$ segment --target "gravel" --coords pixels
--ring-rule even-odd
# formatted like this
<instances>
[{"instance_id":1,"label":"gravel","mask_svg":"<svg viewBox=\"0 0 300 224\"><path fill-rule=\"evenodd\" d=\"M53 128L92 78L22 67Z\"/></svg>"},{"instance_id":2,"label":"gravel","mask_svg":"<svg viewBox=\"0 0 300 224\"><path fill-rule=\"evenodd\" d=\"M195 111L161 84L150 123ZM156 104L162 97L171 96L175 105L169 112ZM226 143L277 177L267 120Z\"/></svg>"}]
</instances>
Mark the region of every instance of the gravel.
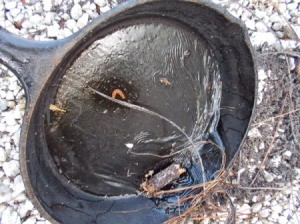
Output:
<instances>
[{"instance_id":1,"label":"gravel","mask_svg":"<svg viewBox=\"0 0 300 224\"><path fill-rule=\"evenodd\" d=\"M26 103L23 89L15 75L4 66L0 64L0 179L0 223L5 224L14 223L22 223L31 224L35 223L44 224L49 222L40 216L38 212L26 196L23 182L20 175L19 152L19 136ZM294 161L298 159L293 142L293 138L286 133L291 129L279 127L275 144L280 150L268 158L267 166L264 166L260 180L263 186L271 185L271 188L279 188L284 190L256 192L243 197L233 196L232 198L237 208L237 223L277 223L281 224L292 223L299 223L300 213L300 202L298 197L300 185L300 166ZM97 0L93 1L83 0L45 0L41 1L33 0L0 0L0 26L10 32L22 37L39 41L62 39L76 32L102 13L117 5L116 1ZM222 5L228 9L232 15L243 20L249 31L251 43L258 52L291 51L300 52L300 0L276 0L272 1L264 0L241 0L237 2L213 0L218 4ZM258 93L257 104L262 107L263 101L272 97L272 89L276 89L275 83L283 79L273 68L274 64L266 65L260 67L258 71ZM242 151L247 155L248 151L263 155L269 146L270 136L264 135L264 130L274 131L275 125L265 125L264 129L259 126L252 127L248 134L248 138L251 143L247 151ZM249 156L245 160L248 164L236 170L240 177L238 183L246 183L247 178L253 178L262 161L258 158ZM288 59L290 71L299 76L296 72L300 70L299 59L290 55ZM261 113L259 121L269 118L267 114ZM287 179L287 170L294 171ZM281 55L278 60L284 62L285 58ZM219 220L219 223L224 223L224 220Z\"/></svg>"}]
</instances>

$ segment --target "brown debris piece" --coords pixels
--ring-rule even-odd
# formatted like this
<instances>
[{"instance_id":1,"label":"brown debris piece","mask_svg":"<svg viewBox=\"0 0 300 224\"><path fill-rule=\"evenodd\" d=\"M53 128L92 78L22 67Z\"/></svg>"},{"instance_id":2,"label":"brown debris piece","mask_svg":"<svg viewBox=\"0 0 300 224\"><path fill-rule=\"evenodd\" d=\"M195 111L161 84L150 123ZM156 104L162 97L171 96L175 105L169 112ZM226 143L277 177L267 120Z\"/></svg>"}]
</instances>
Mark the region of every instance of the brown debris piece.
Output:
<instances>
[{"instance_id":1,"label":"brown debris piece","mask_svg":"<svg viewBox=\"0 0 300 224\"><path fill-rule=\"evenodd\" d=\"M160 78L159 80L161 84L162 84L166 86L170 86L171 85L170 81L166 78Z\"/></svg>"},{"instance_id":2,"label":"brown debris piece","mask_svg":"<svg viewBox=\"0 0 300 224\"><path fill-rule=\"evenodd\" d=\"M59 112L66 113L66 110L62 109L55 105L51 104L50 103L49 108L50 110L55 112Z\"/></svg>"},{"instance_id":3,"label":"brown debris piece","mask_svg":"<svg viewBox=\"0 0 300 224\"><path fill-rule=\"evenodd\" d=\"M180 177L180 175L186 172L186 169L181 167L180 164L171 164L170 166L156 174L151 178L142 183L141 186L145 192L150 193L148 194L153 194L161 189L176 179Z\"/></svg>"}]
</instances>

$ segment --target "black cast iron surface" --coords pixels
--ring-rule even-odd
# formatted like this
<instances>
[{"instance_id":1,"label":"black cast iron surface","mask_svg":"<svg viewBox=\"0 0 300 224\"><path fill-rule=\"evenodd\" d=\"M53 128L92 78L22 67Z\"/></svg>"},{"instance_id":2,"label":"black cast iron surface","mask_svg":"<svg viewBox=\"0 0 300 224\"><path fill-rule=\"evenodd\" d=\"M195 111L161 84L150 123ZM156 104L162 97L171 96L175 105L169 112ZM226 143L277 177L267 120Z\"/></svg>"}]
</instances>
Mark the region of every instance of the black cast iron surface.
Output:
<instances>
[{"instance_id":1,"label":"black cast iron surface","mask_svg":"<svg viewBox=\"0 0 300 224\"><path fill-rule=\"evenodd\" d=\"M0 35L0 60L17 74L25 87L28 101L20 142L20 157L22 175L29 195L40 212L53 222L66 223L160 223L167 219L167 215L155 209L155 203L146 197L138 196L111 197L107 198L88 193L72 183L65 176L61 175L49 152L44 130L49 112L49 105L54 102L58 86L63 76L78 57L99 38L99 33L108 28L122 22L143 17L162 17L176 21L196 33L191 35L201 36L212 51L215 59L219 65L222 84L220 108L235 108L231 110L220 110L220 118L216 129L224 143L228 165L236 154L242 142L250 121L255 99L256 87L256 76L248 38L245 29L241 27L240 23L221 9L211 3L204 1L130 1L104 14L79 32L64 40L44 43L38 43L13 36L1 30ZM191 121L189 116L182 116L188 128ZM169 129L165 131L168 135L172 133ZM193 117L194 110L190 110ZM137 99L141 97L138 92ZM124 82L121 78L118 82ZM130 100L135 101L133 96ZM129 91L134 93L134 89Z\"/></svg>"},{"instance_id":2,"label":"black cast iron surface","mask_svg":"<svg viewBox=\"0 0 300 224\"><path fill-rule=\"evenodd\" d=\"M183 149L188 142L182 134L166 121L117 104L85 90L87 84L110 96L115 89L123 91L126 97L126 101L151 109L173 121L187 133L195 142L203 140L210 127L218 117L221 88L219 69L205 41L194 33L192 29L187 29L177 22L163 18L148 18L131 20L117 24L103 33L108 33L95 42L85 51L80 56L68 70L59 85L54 104L68 111L64 113L53 113L49 118L46 135L49 149L52 156L64 175L85 190L100 195L119 196L117 195L138 193L145 174L152 170L159 170L171 162L172 158L167 156ZM132 148L125 146L132 143ZM182 157L189 157L186 152ZM161 79L168 80L163 83Z\"/></svg>"}]
</instances>

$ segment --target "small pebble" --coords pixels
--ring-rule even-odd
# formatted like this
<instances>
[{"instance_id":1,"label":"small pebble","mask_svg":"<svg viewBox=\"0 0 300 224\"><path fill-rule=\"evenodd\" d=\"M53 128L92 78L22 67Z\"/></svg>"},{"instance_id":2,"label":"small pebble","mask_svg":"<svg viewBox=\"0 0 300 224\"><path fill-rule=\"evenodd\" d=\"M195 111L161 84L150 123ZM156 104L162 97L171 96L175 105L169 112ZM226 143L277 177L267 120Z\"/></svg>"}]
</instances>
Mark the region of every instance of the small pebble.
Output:
<instances>
[{"instance_id":1,"label":"small pebble","mask_svg":"<svg viewBox=\"0 0 300 224\"><path fill-rule=\"evenodd\" d=\"M251 138L261 138L262 136L260 132L257 128L252 128L248 133L248 137Z\"/></svg>"},{"instance_id":2,"label":"small pebble","mask_svg":"<svg viewBox=\"0 0 300 224\"><path fill-rule=\"evenodd\" d=\"M271 46L273 45L277 42L277 38L275 37L273 33L265 32L254 32L251 36L250 38L251 42L252 43L254 47L260 47L264 44L268 44L266 45Z\"/></svg>"},{"instance_id":3,"label":"small pebble","mask_svg":"<svg viewBox=\"0 0 300 224\"><path fill-rule=\"evenodd\" d=\"M85 13L78 19L77 26L79 29L80 29L87 25L89 16L87 13Z\"/></svg>"},{"instance_id":4,"label":"small pebble","mask_svg":"<svg viewBox=\"0 0 300 224\"><path fill-rule=\"evenodd\" d=\"M17 4L16 1L9 1L5 2L5 7L8 11L9 10L16 8Z\"/></svg>"},{"instance_id":5,"label":"small pebble","mask_svg":"<svg viewBox=\"0 0 300 224\"><path fill-rule=\"evenodd\" d=\"M263 218L267 218L269 215L269 211L268 210L264 208L265 209L262 209L259 213L259 217Z\"/></svg>"},{"instance_id":6,"label":"small pebble","mask_svg":"<svg viewBox=\"0 0 300 224\"><path fill-rule=\"evenodd\" d=\"M4 148L0 147L0 162L5 162L7 158L7 154Z\"/></svg>"},{"instance_id":7,"label":"small pebble","mask_svg":"<svg viewBox=\"0 0 300 224\"><path fill-rule=\"evenodd\" d=\"M21 222L20 218L17 212L12 209L12 207L7 207L3 212L2 214L1 221L2 224L20 224Z\"/></svg>"},{"instance_id":8,"label":"small pebble","mask_svg":"<svg viewBox=\"0 0 300 224\"><path fill-rule=\"evenodd\" d=\"M7 103L7 107L10 107L8 108L14 109L16 105L17 104L13 101L8 101Z\"/></svg>"},{"instance_id":9,"label":"small pebble","mask_svg":"<svg viewBox=\"0 0 300 224\"><path fill-rule=\"evenodd\" d=\"M269 30L265 25L263 22L257 22L256 25L255 25L258 32L268 32Z\"/></svg>"},{"instance_id":10,"label":"small pebble","mask_svg":"<svg viewBox=\"0 0 300 224\"><path fill-rule=\"evenodd\" d=\"M48 37L53 38L54 38L58 37L59 33L59 26L56 24L53 25L48 27L47 29L47 33Z\"/></svg>"},{"instance_id":11,"label":"small pebble","mask_svg":"<svg viewBox=\"0 0 300 224\"><path fill-rule=\"evenodd\" d=\"M74 20L78 20L82 15L82 10L80 5L78 4L76 4L72 7L71 12L71 16Z\"/></svg>"},{"instance_id":12,"label":"small pebble","mask_svg":"<svg viewBox=\"0 0 300 224\"><path fill-rule=\"evenodd\" d=\"M7 101L4 99L0 99L0 111L5 111L6 110L8 106L7 105Z\"/></svg>"},{"instance_id":13,"label":"small pebble","mask_svg":"<svg viewBox=\"0 0 300 224\"><path fill-rule=\"evenodd\" d=\"M51 11L52 7L52 0L43 0L43 10L47 12Z\"/></svg>"},{"instance_id":14,"label":"small pebble","mask_svg":"<svg viewBox=\"0 0 300 224\"><path fill-rule=\"evenodd\" d=\"M106 0L95 0L94 3L101 7L103 7L107 5L107 4Z\"/></svg>"},{"instance_id":15,"label":"small pebble","mask_svg":"<svg viewBox=\"0 0 300 224\"><path fill-rule=\"evenodd\" d=\"M71 19L69 20L65 23L65 24L68 29L72 31L74 31L75 28L77 28L77 25L75 20Z\"/></svg>"},{"instance_id":16,"label":"small pebble","mask_svg":"<svg viewBox=\"0 0 300 224\"><path fill-rule=\"evenodd\" d=\"M285 224L289 223L288 219L287 218L283 216L279 216L278 220L278 224Z\"/></svg>"},{"instance_id":17,"label":"small pebble","mask_svg":"<svg viewBox=\"0 0 300 224\"><path fill-rule=\"evenodd\" d=\"M284 152L283 155L282 155L285 160L290 160L292 155L292 152L288 150Z\"/></svg>"},{"instance_id":18,"label":"small pebble","mask_svg":"<svg viewBox=\"0 0 300 224\"><path fill-rule=\"evenodd\" d=\"M245 26L246 25L248 29L253 30L255 30L255 22L253 20L249 20L245 22Z\"/></svg>"},{"instance_id":19,"label":"small pebble","mask_svg":"<svg viewBox=\"0 0 300 224\"><path fill-rule=\"evenodd\" d=\"M262 204L261 203L257 203L253 205L252 204L252 209L253 213L256 213L260 211L262 207Z\"/></svg>"},{"instance_id":20,"label":"small pebble","mask_svg":"<svg viewBox=\"0 0 300 224\"><path fill-rule=\"evenodd\" d=\"M15 160L11 160L11 161L3 163L2 167L4 171L6 176L9 177L14 177L18 174L20 173L20 166L19 162Z\"/></svg>"},{"instance_id":21,"label":"small pebble","mask_svg":"<svg viewBox=\"0 0 300 224\"><path fill-rule=\"evenodd\" d=\"M273 175L266 171L264 171L263 175L265 179L268 183L273 182L274 178Z\"/></svg>"}]
</instances>

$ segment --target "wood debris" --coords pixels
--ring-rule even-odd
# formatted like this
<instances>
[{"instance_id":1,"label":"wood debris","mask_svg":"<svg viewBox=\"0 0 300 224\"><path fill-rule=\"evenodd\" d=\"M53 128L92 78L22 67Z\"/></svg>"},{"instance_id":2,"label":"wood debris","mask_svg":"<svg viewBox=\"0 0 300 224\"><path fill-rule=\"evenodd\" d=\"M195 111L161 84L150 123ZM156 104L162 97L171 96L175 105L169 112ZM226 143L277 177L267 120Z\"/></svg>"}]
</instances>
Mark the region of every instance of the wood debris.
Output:
<instances>
[{"instance_id":1,"label":"wood debris","mask_svg":"<svg viewBox=\"0 0 300 224\"><path fill-rule=\"evenodd\" d=\"M62 109L57 106L53 104L50 104L49 107L50 110L54 112L57 112L66 113L66 110Z\"/></svg>"},{"instance_id":2,"label":"wood debris","mask_svg":"<svg viewBox=\"0 0 300 224\"><path fill-rule=\"evenodd\" d=\"M170 166L156 174L148 180L147 180L141 184L141 186L145 192L150 193L148 194L153 194L169 184L173 181L179 178L181 174L185 173L186 171L186 169L181 167L181 165L179 164L171 164Z\"/></svg>"}]
</instances>

